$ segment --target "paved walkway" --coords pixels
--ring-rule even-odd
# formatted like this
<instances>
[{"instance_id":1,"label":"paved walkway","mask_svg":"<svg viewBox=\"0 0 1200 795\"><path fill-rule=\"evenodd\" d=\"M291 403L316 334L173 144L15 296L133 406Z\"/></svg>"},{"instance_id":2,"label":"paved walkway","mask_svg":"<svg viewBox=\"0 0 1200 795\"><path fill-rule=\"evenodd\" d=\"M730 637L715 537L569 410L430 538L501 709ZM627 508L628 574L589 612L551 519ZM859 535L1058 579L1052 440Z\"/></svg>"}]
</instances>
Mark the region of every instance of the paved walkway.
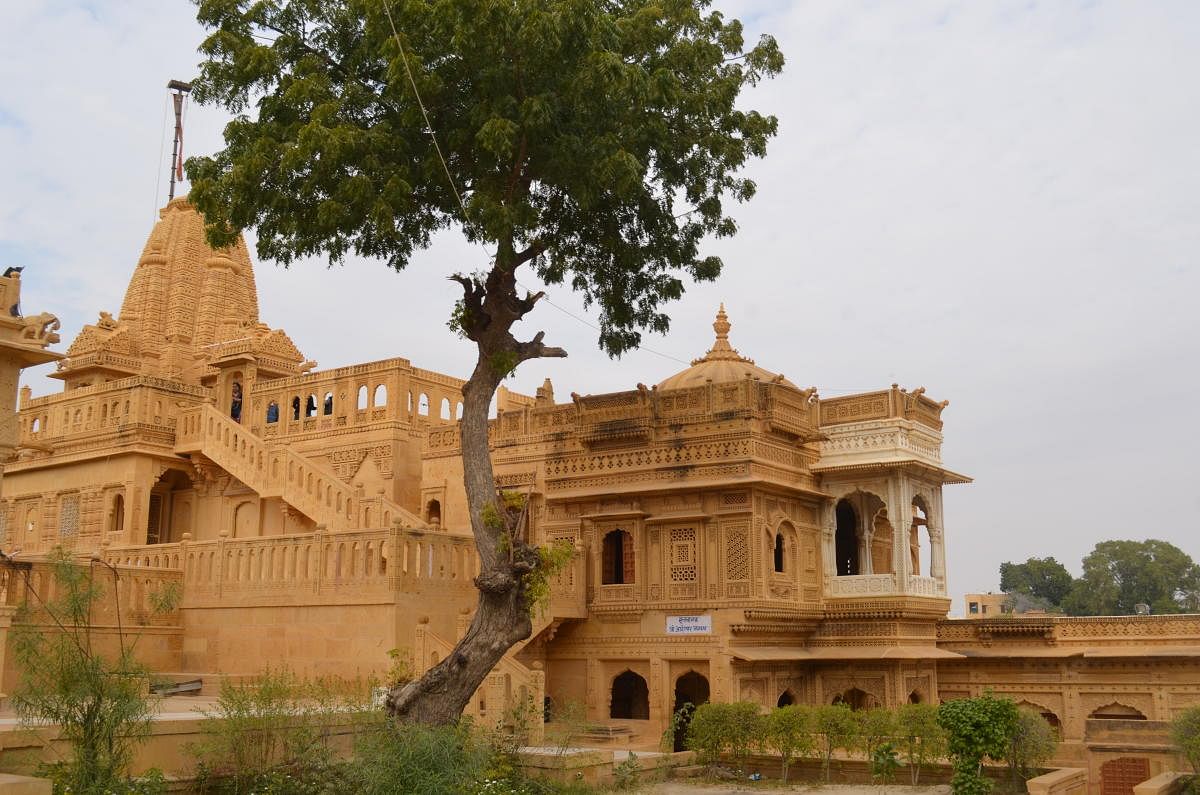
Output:
<instances>
[{"instance_id":1,"label":"paved walkway","mask_svg":"<svg viewBox=\"0 0 1200 795\"><path fill-rule=\"evenodd\" d=\"M885 787L865 785L795 785L785 788L772 783L767 786L756 786L728 783L694 783L682 781L661 783L643 791L655 795L738 795L745 794L761 795L765 792L775 793L788 792L833 795L948 795L951 791L949 786L908 787L896 784Z\"/></svg>"}]
</instances>

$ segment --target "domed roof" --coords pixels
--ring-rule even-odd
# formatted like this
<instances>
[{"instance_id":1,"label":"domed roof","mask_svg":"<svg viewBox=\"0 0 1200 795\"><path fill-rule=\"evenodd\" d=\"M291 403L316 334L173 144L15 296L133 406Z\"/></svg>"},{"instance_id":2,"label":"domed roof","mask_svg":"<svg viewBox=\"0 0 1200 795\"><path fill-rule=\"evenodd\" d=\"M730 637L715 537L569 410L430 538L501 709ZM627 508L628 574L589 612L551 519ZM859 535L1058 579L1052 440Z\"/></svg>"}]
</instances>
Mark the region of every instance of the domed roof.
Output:
<instances>
[{"instance_id":1,"label":"domed roof","mask_svg":"<svg viewBox=\"0 0 1200 795\"><path fill-rule=\"evenodd\" d=\"M712 326L716 336L713 346L703 357L693 360L690 367L669 377L657 385L658 390L681 389L700 386L710 382L717 383L739 381L748 378L768 382L780 383L795 388L793 384L777 374L755 365L753 360L742 356L729 344L728 335L731 326L722 303Z\"/></svg>"}]
</instances>

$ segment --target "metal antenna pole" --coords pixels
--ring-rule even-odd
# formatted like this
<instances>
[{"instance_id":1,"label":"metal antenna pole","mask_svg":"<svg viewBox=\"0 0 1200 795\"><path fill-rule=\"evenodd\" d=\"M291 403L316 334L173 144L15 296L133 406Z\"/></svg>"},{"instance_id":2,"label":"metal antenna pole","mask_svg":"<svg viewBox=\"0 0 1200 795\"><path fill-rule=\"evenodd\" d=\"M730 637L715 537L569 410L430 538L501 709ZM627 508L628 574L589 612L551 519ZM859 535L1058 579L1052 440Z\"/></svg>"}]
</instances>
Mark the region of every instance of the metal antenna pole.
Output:
<instances>
[{"instance_id":1,"label":"metal antenna pole","mask_svg":"<svg viewBox=\"0 0 1200 795\"><path fill-rule=\"evenodd\" d=\"M172 96L175 118L175 130L173 142L172 159L170 165L169 201L173 199L175 194L176 177L182 139L182 111L184 94L190 93L191 84L176 80L171 80L167 85L168 89L174 92Z\"/></svg>"}]
</instances>

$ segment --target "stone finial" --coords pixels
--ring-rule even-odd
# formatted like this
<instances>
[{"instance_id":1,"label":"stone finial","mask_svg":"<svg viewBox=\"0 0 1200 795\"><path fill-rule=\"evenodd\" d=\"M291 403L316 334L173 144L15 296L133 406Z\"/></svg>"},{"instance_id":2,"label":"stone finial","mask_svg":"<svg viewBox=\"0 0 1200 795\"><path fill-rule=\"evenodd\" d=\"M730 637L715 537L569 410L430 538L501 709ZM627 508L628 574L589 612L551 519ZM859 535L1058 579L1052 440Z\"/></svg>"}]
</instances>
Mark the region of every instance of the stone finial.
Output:
<instances>
[{"instance_id":1,"label":"stone finial","mask_svg":"<svg viewBox=\"0 0 1200 795\"><path fill-rule=\"evenodd\" d=\"M721 360L743 362L750 364L754 364L753 360L743 356L735 349L731 345L729 341L729 333L732 327L722 301L712 326L715 334L714 343L708 352L702 357L692 361L692 366L708 361L717 361Z\"/></svg>"}]
</instances>

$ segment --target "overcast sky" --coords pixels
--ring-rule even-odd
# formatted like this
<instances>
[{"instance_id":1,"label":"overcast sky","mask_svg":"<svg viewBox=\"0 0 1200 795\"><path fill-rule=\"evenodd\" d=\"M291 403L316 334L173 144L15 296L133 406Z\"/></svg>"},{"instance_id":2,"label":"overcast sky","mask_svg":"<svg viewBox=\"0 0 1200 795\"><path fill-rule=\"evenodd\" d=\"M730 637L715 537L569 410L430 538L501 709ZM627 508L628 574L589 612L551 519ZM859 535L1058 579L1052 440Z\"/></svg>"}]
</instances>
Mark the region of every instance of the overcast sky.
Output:
<instances>
[{"instance_id":1,"label":"overcast sky","mask_svg":"<svg viewBox=\"0 0 1200 795\"><path fill-rule=\"evenodd\" d=\"M510 386L529 393L548 375L559 396L621 390L659 381L708 348L716 304L726 302L735 346L759 363L827 396L900 384L952 402L945 414L945 464L976 478L975 485L947 487L945 519L952 593L997 588L999 562L1052 554L1074 571L1097 540L1162 537L1200 558L1200 432L1195 418L1200 389L1200 2L802 2L741 0L720 6L745 20L748 33L776 35L788 60L785 75L749 94L747 104L780 117L780 132L764 161L752 167L759 195L737 211L741 234L710 248L727 262L718 283L693 287L673 309L673 333L647 339L648 348L612 363L597 349L593 329L545 304L524 325L569 349L570 359L525 364ZM184 0L6 0L0 13L0 266L25 265L24 310L53 312L63 320L64 347L101 310L118 311L125 287L166 192L165 82L195 76L201 30ZM484 264L486 253L447 233L400 275L373 261L335 269L316 261L285 270L265 261L256 266L263 321L286 329L305 353L325 368L401 355L421 366L466 376L474 353L444 327L457 290L444 275ZM226 117L216 109L192 106L187 117L187 154L214 152ZM25 373L37 394L60 388L43 370ZM555 289L550 299L580 316L586 312L566 289Z\"/></svg>"}]
</instances>

